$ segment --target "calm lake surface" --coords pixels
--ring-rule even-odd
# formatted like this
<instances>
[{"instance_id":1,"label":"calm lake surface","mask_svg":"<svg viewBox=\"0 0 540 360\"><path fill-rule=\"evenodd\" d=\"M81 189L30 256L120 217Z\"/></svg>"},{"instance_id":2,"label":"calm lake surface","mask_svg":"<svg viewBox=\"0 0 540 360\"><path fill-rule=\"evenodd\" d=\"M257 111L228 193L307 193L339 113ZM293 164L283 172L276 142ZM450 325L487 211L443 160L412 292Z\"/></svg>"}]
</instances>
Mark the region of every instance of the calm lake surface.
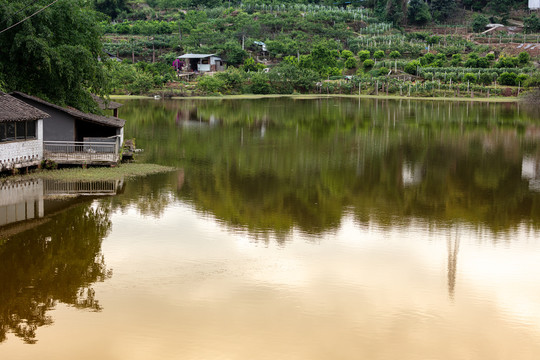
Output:
<instances>
[{"instance_id":1,"label":"calm lake surface","mask_svg":"<svg viewBox=\"0 0 540 360\"><path fill-rule=\"evenodd\" d=\"M132 180L77 186L41 180L0 186L0 359L401 359L540 359L540 112L514 104L494 104L342 99L280 99L248 100L128 100L119 115L126 120L126 138L134 138L146 161L178 167L177 171Z\"/></svg>"}]
</instances>

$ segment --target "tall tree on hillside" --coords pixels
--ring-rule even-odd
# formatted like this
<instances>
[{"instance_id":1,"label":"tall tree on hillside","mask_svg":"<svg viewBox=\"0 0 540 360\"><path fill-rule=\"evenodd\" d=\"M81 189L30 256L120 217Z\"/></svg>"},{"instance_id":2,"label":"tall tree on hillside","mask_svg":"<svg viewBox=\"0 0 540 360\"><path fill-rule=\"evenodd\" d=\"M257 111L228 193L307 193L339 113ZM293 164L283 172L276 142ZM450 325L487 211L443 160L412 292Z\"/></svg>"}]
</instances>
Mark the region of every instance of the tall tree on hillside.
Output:
<instances>
[{"instance_id":1,"label":"tall tree on hillside","mask_svg":"<svg viewBox=\"0 0 540 360\"><path fill-rule=\"evenodd\" d=\"M455 11L456 7L456 0L432 0L431 5L431 10L433 18L437 21L442 22L448 19L453 12Z\"/></svg>"},{"instance_id":2,"label":"tall tree on hillside","mask_svg":"<svg viewBox=\"0 0 540 360\"><path fill-rule=\"evenodd\" d=\"M100 40L100 30L97 24L98 18L97 13L89 8L85 0L58 0L47 8L44 8L52 2L48 0L39 0L28 6L29 1L15 0L0 0L0 72L3 76L6 91L20 91L41 97L57 104L72 106L84 111L97 111L96 106L90 95L91 91L102 95L105 84L105 78L102 66L98 63L98 57L102 55L102 44ZM44 10L25 20L29 16L40 10Z\"/></svg>"},{"instance_id":3,"label":"tall tree on hillside","mask_svg":"<svg viewBox=\"0 0 540 360\"><path fill-rule=\"evenodd\" d=\"M431 21L431 15L429 11L429 7L424 0L411 0L408 5L408 10L407 14L408 20L410 24L423 25Z\"/></svg>"},{"instance_id":4,"label":"tall tree on hillside","mask_svg":"<svg viewBox=\"0 0 540 360\"><path fill-rule=\"evenodd\" d=\"M402 0L389 0L387 1L386 10L386 18L387 20L392 22L394 25L398 25L402 23L404 18L405 12L403 11L404 5L403 7L404 3Z\"/></svg>"},{"instance_id":5,"label":"tall tree on hillside","mask_svg":"<svg viewBox=\"0 0 540 360\"><path fill-rule=\"evenodd\" d=\"M93 0L94 8L98 11L103 13L111 17L111 19L115 19L118 15L118 14L124 10L127 10L126 1L124 0Z\"/></svg>"}]
</instances>

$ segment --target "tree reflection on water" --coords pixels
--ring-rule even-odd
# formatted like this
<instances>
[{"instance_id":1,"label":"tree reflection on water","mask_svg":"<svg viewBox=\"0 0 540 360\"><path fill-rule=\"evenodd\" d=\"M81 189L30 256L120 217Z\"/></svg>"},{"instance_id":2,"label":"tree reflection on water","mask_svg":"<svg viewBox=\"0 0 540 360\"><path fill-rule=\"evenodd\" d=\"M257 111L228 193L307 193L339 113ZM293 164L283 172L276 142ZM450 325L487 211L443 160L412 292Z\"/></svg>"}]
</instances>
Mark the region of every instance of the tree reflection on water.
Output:
<instances>
[{"instance_id":1,"label":"tree reflection on water","mask_svg":"<svg viewBox=\"0 0 540 360\"><path fill-rule=\"evenodd\" d=\"M263 99L259 100L235 100L136 101L127 103L122 113L128 120L129 132L136 137L148 161L177 166L183 168L182 189L176 194L200 211L211 214L231 228L245 229L264 239L267 232L282 240L294 227L310 235L339 229L344 213L352 213L359 224L374 222L387 227L420 219L441 225L461 221L497 232L509 231L524 222L538 228L540 221L540 194L535 184L540 183L540 133L530 111L521 111L517 104L482 104L375 100L311 99ZM166 196L160 196L157 204L162 204ZM527 175L524 169L533 166Z\"/></svg>"},{"instance_id":2,"label":"tree reflection on water","mask_svg":"<svg viewBox=\"0 0 540 360\"><path fill-rule=\"evenodd\" d=\"M9 236L0 249L0 342L5 341L9 332L31 344L37 341L36 331L40 326L49 325L54 321L46 313L60 302L82 309L100 312L101 308L91 284L102 281L111 276L112 272L106 268L104 257L101 251L101 241L111 230L110 209L100 205L85 204L72 207L51 217L50 221L15 235Z\"/></svg>"}]
</instances>

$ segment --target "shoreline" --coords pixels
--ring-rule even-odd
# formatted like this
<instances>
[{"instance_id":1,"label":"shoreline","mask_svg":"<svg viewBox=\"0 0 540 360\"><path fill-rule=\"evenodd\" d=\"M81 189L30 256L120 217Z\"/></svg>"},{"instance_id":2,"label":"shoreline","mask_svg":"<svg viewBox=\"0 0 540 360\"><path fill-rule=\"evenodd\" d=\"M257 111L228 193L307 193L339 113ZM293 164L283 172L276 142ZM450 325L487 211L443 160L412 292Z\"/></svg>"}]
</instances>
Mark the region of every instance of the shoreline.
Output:
<instances>
[{"instance_id":1,"label":"shoreline","mask_svg":"<svg viewBox=\"0 0 540 360\"><path fill-rule=\"evenodd\" d=\"M12 182L41 179L46 180L73 181L79 181L84 182L128 179L132 178L148 176L153 174L169 172L177 170L177 168L173 167L147 163L124 163L114 167L87 167L89 168L75 167L46 170L37 170L24 174L7 175L0 177L0 185Z\"/></svg>"},{"instance_id":2,"label":"shoreline","mask_svg":"<svg viewBox=\"0 0 540 360\"><path fill-rule=\"evenodd\" d=\"M175 96L165 98L167 99L178 100L243 100L241 99L250 100L272 98L312 99L338 98L361 99L403 100L426 101L440 101L463 102L507 103L517 103L522 101L522 97L492 97L488 98L482 97L467 98L457 97L411 97L395 95L360 95L338 94L271 94L267 95L261 94L244 94L242 95L228 95L179 97ZM155 99L151 96L136 95L109 95L112 100ZM165 99L161 98L159 100Z\"/></svg>"}]
</instances>

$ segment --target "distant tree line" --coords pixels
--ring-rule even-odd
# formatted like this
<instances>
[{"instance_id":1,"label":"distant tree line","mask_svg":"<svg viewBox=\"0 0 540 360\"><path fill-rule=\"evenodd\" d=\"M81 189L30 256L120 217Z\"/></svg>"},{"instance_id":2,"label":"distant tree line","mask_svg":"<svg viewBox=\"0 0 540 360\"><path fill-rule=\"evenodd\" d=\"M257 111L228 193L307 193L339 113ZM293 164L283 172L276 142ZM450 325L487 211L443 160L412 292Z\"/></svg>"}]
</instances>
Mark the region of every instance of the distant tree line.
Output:
<instances>
[{"instance_id":1,"label":"distant tree line","mask_svg":"<svg viewBox=\"0 0 540 360\"><path fill-rule=\"evenodd\" d=\"M93 0L95 9L109 16L114 20L118 17L125 19L151 19L153 10L194 9L209 9L219 7L237 6L241 4L263 4L276 7L283 5L300 4L351 7L361 6L372 9L379 18L389 21L396 25L410 24L415 25L422 25L434 21L438 23L444 23L455 16L455 10L460 7L475 11L479 11L497 18L498 21L505 21L510 10L514 8L527 8L527 0L463 0L459 2L455 0L370 0L360 1L356 0L350 1L340 0L336 1L328 0L247 0L243 1L233 0L147 0L143 1L121 0Z\"/></svg>"}]
</instances>

